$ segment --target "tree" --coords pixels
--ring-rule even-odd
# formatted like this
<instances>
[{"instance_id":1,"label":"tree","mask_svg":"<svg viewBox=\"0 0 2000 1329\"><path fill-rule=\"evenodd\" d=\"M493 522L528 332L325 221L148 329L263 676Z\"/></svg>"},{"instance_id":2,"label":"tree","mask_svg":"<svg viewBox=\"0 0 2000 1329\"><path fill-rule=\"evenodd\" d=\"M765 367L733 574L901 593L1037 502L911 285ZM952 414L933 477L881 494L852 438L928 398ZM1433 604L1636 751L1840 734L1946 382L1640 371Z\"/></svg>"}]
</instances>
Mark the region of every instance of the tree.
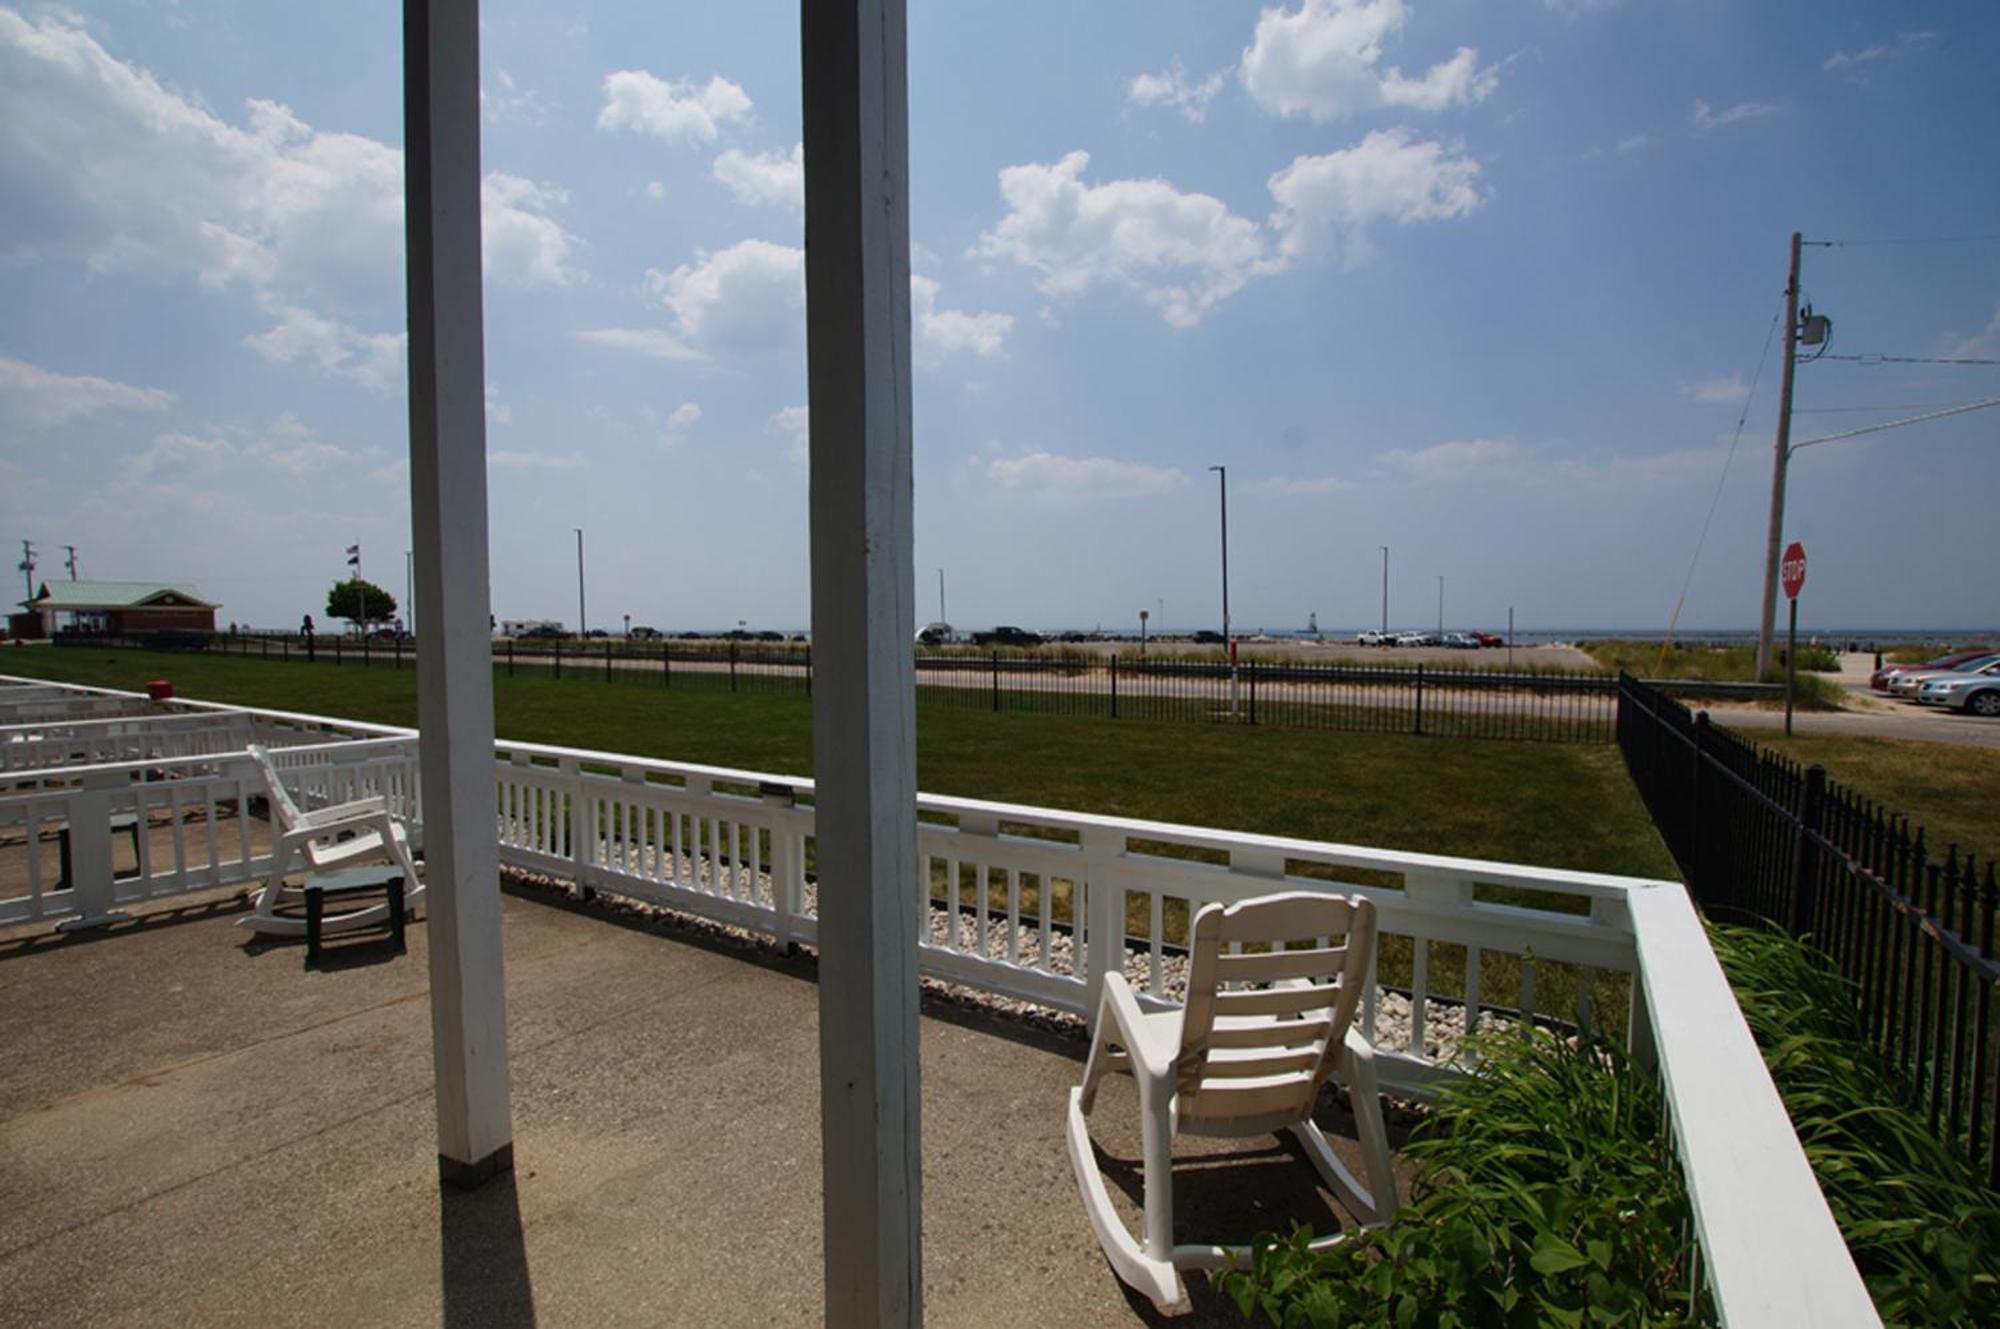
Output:
<instances>
[{"instance_id":1,"label":"tree","mask_svg":"<svg viewBox=\"0 0 2000 1329\"><path fill-rule=\"evenodd\" d=\"M386 589L364 579L354 578L333 584L329 591L324 614L329 618L339 618L364 627L366 623L386 620L394 616L398 605L395 599Z\"/></svg>"}]
</instances>

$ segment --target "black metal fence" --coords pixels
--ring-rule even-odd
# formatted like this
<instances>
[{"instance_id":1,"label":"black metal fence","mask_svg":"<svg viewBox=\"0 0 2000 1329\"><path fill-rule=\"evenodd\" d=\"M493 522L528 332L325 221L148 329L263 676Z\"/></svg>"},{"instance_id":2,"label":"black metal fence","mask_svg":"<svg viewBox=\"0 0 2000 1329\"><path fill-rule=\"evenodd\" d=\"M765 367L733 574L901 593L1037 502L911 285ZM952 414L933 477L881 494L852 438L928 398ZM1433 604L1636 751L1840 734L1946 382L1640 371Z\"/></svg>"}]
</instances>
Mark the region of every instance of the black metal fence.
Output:
<instances>
[{"instance_id":1,"label":"black metal fence","mask_svg":"<svg viewBox=\"0 0 2000 1329\"><path fill-rule=\"evenodd\" d=\"M994 711L1055 713L1157 721L1246 723L1281 727L1564 742L1607 742L1613 737L1614 681L1609 675L1421 665L1245 660L1233 669L1226 661L1079 651L973 651L916 647L915 678L919 704ZM561 678L664 688L811 695L814 671L809 643L729 640L667 641L502 639L494 644L496 670L505 676ZM412 640L240 632L213 636L210 653L395 669L413 665ZM146 647L143 639L94 636L59 639L70 645Z\"/></svg>"},{"instance_id":2,"label":"black metal fence","mask_svg":"<svg viewBox=\"0 0 2000 1329\"><path fill-rule=\"evenodd\" d=\"M1825 772L1753 745L1644 683L1621 675L1617 683L1617 737L1627 768L1698 903L1712 915L1765 923L1809 941L1851 982L1866 1034L1887 1068L1939 1137L1964 1152L1996 1188L2000 1184L2000 1009L1995 1009L2000 963L1995 960L1996 868L1951 845L1939 856L1921 827L1826 778Z\"/></svg>"}]
</instances>

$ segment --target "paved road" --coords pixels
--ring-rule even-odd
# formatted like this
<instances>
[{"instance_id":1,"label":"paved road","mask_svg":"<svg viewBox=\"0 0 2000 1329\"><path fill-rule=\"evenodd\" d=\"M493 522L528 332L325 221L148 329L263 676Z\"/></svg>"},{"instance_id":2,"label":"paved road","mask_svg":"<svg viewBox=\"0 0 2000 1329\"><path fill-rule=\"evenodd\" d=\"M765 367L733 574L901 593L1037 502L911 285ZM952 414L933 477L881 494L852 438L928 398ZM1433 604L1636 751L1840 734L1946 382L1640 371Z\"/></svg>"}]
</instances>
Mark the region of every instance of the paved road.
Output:
<instances>
[{"instance_id":1,"label":"paved road","mask_svg":"<svg viewBox=\"0 0 2000 1329\"><path fill-rule=\"evenodd\" d=\"M2000 721L1889 699L1868 689L1867 681L1874 659L1867 653L1847 653L1841 657L1842 670L1837 680L1848 690L1848 710L1840 712L1800 712L1795 715L1795 731L1803 734L1906 739L2000 750ZM1709 707L1713 722L1746 729L1782 729L1783 709L1739 706Z\"/></svg>"}]
</instances>

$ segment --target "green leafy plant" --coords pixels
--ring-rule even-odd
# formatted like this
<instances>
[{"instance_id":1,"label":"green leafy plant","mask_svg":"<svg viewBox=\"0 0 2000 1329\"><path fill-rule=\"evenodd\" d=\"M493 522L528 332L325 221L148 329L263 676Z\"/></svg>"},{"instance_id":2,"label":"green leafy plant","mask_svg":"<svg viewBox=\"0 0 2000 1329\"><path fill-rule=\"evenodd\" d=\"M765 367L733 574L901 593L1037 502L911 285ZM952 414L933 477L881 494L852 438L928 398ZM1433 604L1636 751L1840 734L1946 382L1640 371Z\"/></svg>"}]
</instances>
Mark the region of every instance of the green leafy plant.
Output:
<instances>
[{"instance_id":1,"label":"green leafy plant","mask_svg":"<svg viewBox=\"0 0 2000 1329\"><path fill-rule=\"evenodd\" d=\"M1610 1044L1508 1030L1474 1039L1481 1071L1445 1087L1403 1153L1415 1166L1414 1199L1390 1225L1360 1232L1326 1252L1311 1252L1307 1231L1258 1241L1250 1266L1222 1274L1219 1284L1242 1312L1286 1329L1342 1326L1448 1327L1606 1324L1672 1326L1710 1322L1706 1306L1688 1301L1687 1205L1678 1168L1667 1149L1658 1081Z\"/></svg>"},{"instance_id":2,"label":"green leafy plant","mask_svg":"<svg viewBox=\"0 0 2000 1329\"><path fill-rule=\"evenodd\" d=\"M1862 1036L1853 989L1812 947L1768 931L1714 925L1710 936L1840 1229L1885 1323L1919 1325L1990 1323L2000 1291L2000 1204L1963 1156L1931 1131L1925 1116L1904 1106Z\"/></svg>"}]
</instances>

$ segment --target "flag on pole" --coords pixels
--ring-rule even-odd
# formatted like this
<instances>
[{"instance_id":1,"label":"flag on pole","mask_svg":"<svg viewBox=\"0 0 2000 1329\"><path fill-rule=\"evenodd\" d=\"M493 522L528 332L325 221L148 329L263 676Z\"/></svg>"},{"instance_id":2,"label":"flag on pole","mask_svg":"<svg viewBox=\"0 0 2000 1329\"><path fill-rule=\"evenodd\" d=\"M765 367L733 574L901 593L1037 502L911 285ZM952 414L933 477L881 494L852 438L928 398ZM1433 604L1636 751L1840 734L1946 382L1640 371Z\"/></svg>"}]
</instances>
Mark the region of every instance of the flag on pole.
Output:
<instances>
[{"instance_id":1,"label":"flag on pole","mask_svg":"<svg viewBox=\"0 0 2000 1329\"><path fill-rule=\"evenodd\" d=\"M358 544L347 547L347 561L350 567L358 568L360 560L360 546Z\"/></svg>"}]
</instances>

